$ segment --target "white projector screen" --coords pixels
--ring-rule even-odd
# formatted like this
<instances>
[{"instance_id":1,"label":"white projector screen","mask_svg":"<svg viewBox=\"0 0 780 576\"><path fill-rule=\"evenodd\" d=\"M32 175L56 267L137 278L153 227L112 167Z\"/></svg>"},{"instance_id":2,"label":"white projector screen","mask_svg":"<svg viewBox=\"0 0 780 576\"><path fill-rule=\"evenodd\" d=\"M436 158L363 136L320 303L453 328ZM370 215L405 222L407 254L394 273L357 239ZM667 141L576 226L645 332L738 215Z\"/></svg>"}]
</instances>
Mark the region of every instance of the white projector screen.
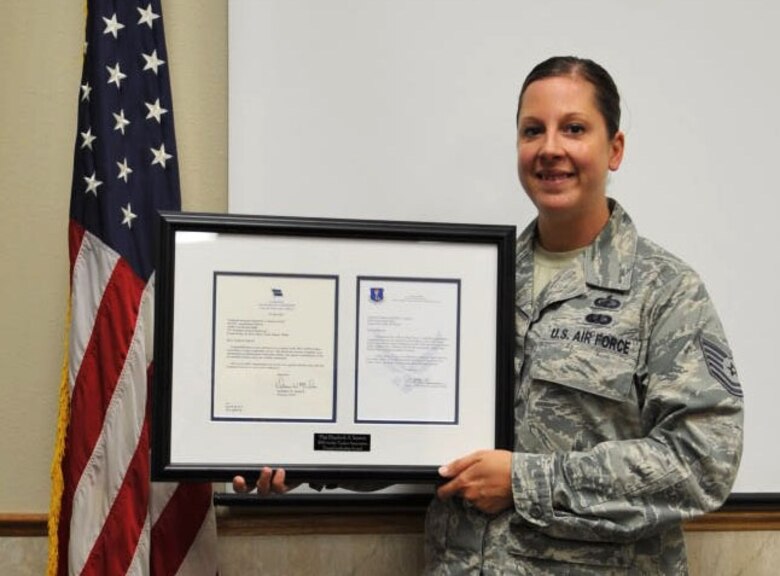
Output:
<instances>
[{"instance_id":1,"label":"white projector screen","mask_svg":"<svg viewBox=\"0 0 780 576\"><path fill-rule=\"evenodd\" d=\"M735 495L772 499L780 496L780 463L775 442L780 435L780 388L775 381L780 309L776 302L780 272L775 223L780 201L780 185L771 172L780 152L780 77L778 71L780 3L775 0L627 2L623 0L550 0L540 3L503 0L229 0L229 211L242 213L374 219L527 224L535 214L516 179L514 115L518 88L531 66L551 55L572 54L593 58L611 71L622 93L626 154L621 170L612 177L608 192L624 205L642 233L686 260L702 275L718 307L733 348L746 397L746 444Z\"/></svg>"}]
</instances>

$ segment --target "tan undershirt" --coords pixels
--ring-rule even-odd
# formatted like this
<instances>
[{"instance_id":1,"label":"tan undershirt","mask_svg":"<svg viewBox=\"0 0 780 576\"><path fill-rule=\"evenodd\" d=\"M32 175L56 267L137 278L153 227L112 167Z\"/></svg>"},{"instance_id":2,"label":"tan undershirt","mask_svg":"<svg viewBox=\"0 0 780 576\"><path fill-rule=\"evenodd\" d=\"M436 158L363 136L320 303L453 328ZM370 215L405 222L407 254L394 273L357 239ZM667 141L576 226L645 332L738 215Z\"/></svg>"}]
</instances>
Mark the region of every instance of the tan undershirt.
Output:
<instances>
[{"instance_id":1,"label":"tan undershirt","mask_svg":"<svg viewBox=\"0 0 780 576\"><path fill-rule=\"evenodd\" d=\"M575 249L570 251L562 252L551 252L546 250L537 244L534 248L534 267L533 290L534 301L541 292L553 278L557 274L570 267L576 266L577 257L585 250L585 247Z\"/></svg>"}]
</instances>

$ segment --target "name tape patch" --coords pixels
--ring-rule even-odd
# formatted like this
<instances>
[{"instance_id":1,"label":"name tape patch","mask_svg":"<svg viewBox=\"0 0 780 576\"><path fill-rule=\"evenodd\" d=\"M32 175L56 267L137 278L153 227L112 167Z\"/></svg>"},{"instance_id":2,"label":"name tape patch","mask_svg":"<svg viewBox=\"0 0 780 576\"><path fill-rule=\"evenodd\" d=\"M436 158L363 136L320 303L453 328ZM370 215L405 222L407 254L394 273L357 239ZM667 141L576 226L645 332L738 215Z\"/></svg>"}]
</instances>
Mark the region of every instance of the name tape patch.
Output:
<instances>
[{"instance_id":1,"label":"name tape patch","mask_svg":"<svg viewBox=\"0 0 780 576\"><path fill-rule=\"evenodd\" d=\"M630 355L632 351L633 343L631 339L600 331L595 330L560 328L552 328L550 334L550 339L567 340L607 350L624 355Z\"/></svg>"}]
</instances>

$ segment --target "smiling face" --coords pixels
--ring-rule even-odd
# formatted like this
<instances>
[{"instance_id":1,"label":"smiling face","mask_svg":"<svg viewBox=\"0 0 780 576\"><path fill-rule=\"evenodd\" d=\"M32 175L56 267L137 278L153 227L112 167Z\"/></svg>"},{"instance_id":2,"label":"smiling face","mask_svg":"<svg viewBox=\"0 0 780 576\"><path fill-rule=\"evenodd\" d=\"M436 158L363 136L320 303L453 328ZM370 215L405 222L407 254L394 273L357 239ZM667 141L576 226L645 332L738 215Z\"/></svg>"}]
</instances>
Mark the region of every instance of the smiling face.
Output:
<instances>
[{"instance_id":1,"label":"smiling face","mask_svg":"<svg viewBox=\"0 0 780 576\"><path fill-rule=\"evenodd\" d=\"M546 77L529 84L521 100L518 123L518 170L521 184L539 212L540 231L544 245L545 226L548 234L553 229L550 224L555 223L579 230L589 243L607 221L609 214L606 199L606 184L608 171L619 169L623 154L624 136L620 131L613 138L609 137L605 121L596 104L595 89L591 83L576 75Z\"/></svg>"}]
</instances>

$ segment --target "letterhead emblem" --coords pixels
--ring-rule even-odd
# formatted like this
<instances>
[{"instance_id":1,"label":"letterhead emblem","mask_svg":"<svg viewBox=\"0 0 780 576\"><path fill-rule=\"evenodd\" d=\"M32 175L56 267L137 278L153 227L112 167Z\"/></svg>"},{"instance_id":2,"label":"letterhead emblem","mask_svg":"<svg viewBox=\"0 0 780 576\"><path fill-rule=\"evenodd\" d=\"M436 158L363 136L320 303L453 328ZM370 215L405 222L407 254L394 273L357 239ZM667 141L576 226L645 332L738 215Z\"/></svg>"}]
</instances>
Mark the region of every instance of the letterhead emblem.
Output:
<instances>
[{"instance_id":1,"label":"letterhead emblem","mask_svg":"<svg viewBox=\"0 0 780 576\"><path fill-rule=\"evenodd\" d=\"M283 297L283 293L282 289L276 288L272 288L272 292L274 299L280 299Z\"/></svg>"},{"instance_id":2,"label":"letterhead emblem","mask_svg":"<svg viewBox=\"0 0 780 576\"><path fill-rule=\"evenodd\" d=\"M371 287L370 290L370 297L371 301L378 303L383 301L384 295L384 288L380 287Z\"/></svg>"}]
</instances>

